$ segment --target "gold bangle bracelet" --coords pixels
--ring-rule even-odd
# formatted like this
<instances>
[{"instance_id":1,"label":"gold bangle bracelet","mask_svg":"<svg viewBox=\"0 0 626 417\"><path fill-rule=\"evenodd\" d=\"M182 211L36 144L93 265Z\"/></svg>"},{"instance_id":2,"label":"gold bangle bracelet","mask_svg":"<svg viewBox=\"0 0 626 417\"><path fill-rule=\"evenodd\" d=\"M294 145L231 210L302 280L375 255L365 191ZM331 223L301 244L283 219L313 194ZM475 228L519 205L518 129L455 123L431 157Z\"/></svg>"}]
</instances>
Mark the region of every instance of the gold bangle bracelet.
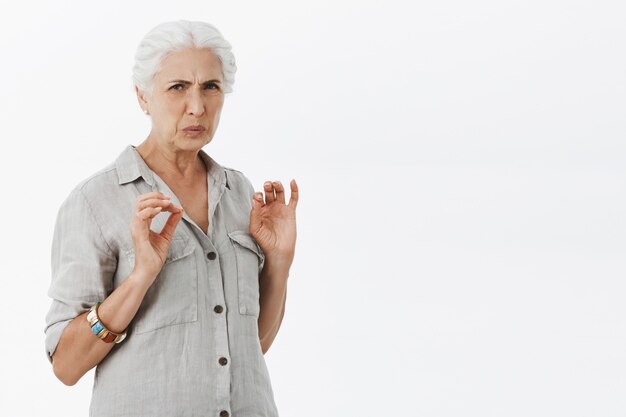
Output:
<instances>
[{"instance_id":1,"label":"gold bangle bracelet","mask_svg":"<svg viewBox=\"0 0 626 417\"><path fill-rule=\"evenodd\" d=\"M101 302L98 302L92 306L87 316L87 320L89 323L94 334L104 341L108 343L114 342L119 343L125 339L127 330L120 334L115 333L106 328L100 320L98 315L97 310Z\"/></svg>"}]
</instances>

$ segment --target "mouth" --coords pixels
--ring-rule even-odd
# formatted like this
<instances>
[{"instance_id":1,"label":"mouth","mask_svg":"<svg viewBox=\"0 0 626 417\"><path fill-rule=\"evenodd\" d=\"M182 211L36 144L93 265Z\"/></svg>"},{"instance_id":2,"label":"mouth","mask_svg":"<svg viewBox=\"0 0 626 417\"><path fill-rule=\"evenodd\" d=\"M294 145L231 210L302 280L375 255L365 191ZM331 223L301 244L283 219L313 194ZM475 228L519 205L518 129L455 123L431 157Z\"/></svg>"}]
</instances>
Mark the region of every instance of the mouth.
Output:
<instances>
[{"instance_id":1,"label":"mouth","mask_svg":"<svg viewBox=\"0 0 626 417\"><path fill-rule=\"evenodd\" d=\"M206 128L200 125L195 125L197 126L190 126L183 129L183 131L188 132L195 133L202 132L206 130Z\"/></svg>"}]
</instances>

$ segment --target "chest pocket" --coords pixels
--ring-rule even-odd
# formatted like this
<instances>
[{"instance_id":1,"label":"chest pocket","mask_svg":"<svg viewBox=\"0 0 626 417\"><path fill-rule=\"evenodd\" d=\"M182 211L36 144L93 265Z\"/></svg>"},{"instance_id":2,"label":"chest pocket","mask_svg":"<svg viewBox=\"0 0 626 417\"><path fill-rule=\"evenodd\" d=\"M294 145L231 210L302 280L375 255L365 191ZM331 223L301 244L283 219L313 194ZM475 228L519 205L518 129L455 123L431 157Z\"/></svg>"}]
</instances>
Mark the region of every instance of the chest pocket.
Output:
<instances>
[{"instance_id":1,"label":"chest pocket","mask_svg":"<svg viewBox=\"0 0 626 417\"><path fill-rule=\"evenodd\" d=\"M260 312L259 285L259 275L264 266L265 257L259 246L251 235L246 231L233 231L228 233L229 237L233 244L236 259L239 313L245 315L249 315L258 317Z\"/></svg>"},{"instance_id":2,"label":"chest pocket","mask_svg":"<svg viewBox=\"0 0 626 417\"><path fill-rule=\"evenodd\" d=\"M195 245L191 237L175 235L171 242L165 262L161 270L148 290L133 320L134 327L132 332L139 334L159 329L167 326L198 321L198 276L195 253ZM134 249L125 251L131 263L131 268L134 267Z\"/></svg>"}]
</instances>

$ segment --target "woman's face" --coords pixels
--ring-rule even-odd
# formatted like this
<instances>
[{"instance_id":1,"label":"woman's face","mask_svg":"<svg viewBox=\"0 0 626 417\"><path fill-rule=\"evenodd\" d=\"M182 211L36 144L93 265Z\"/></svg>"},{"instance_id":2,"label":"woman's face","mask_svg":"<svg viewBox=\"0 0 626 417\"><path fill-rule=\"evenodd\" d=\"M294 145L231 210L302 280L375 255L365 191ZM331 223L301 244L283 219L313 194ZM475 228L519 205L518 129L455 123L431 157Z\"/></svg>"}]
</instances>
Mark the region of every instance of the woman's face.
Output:
<instances>
[{"instance_id":1,"label":"woman's face","mask_svg":"<svg viewBox=\"0 0 626 417\"><path fill-rule=\"evenodd\" d=\"M161 68L153 78L152 97L146 97L136 88L138 99L143 109L147 109L152 118L152 130L150 134L162 145L171 149L198 150L211 141L218 126L224 100L222 67L218 58L208 49L191 48L170 54L162 62ZM201 125L205 130L198 132L184 131L185 128Z\"/></svg>"}]
</instances>

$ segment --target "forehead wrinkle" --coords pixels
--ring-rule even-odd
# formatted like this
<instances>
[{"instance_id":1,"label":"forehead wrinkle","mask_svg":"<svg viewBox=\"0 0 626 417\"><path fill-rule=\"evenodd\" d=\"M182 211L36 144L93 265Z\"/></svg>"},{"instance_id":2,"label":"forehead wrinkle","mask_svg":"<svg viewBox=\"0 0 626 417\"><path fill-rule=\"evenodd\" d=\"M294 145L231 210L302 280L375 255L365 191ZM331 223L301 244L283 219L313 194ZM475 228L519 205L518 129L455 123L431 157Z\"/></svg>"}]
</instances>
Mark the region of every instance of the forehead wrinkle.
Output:
<instances>
[{"instance_id":1,"label":"forehead wrinkle","mask_svg":"<svg viewBox=\"0 0 626 417\"><path fill-rule=\"evenodd\" d=\"M187 83L191 83L190 79L200 78L203 74L206 80L199 83L204 84L210 81L218 82L222 84L223 73L222 68L218 60L214 59L209 60L209 62L205 59L194 56L190 57L188 53L181 53L173 53L165 57L162 62L160 69L157 75L164 84L173 82L165 80L172 80L187 81Z\"/></svg>"},{"instance_id":2,"label":"forehead wrinkle","mask_svg":"<svg viewBox=\"0 0 626 417\"><path fill-rule=\"evenodd\" d=\"M182 79L175 79L167 82L168 83L179 83L192 84L192 82ZM208 80L200 82L200 84L205 84L211 82L217 83L221 83L221 80L217 79L212 79Z\"/></svg>"}]
</instances>

